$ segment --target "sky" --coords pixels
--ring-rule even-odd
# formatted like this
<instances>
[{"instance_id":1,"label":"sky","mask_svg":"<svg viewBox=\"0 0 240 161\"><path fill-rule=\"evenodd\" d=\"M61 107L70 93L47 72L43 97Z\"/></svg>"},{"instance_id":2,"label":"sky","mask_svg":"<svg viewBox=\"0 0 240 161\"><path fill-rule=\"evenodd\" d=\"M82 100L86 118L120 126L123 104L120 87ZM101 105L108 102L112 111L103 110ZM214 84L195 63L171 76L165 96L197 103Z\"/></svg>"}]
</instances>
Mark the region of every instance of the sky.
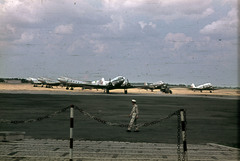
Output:
<instances>
[{"instance_id":1,"label":"sky","mask_svg":"<svg viewBox=\"0 0 240 161\"><path fill-rule=\"evenodd\" d=\"M183 84L188 85L193 83L197 85L210 82L215 86L238 86L238 8L237 0L139 0L0 0L0 78L16 77L20 78L35 77L45 77L56 79L61 76L65 76L80 80L100 80L103 76L106 80L120 75L124 76L131 82L151 82L162 81L172 84Z\"/></svg>"}]
</instances>

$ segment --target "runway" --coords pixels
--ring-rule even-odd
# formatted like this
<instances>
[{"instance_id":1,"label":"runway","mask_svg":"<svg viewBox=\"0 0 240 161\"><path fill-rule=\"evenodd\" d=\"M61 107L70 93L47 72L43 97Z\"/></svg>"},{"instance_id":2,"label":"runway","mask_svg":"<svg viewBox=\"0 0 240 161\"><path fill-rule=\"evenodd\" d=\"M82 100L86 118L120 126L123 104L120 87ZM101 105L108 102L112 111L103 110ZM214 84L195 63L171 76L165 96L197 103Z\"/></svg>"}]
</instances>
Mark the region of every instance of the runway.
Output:
<instances>
[{"instance_id":1,"label":"runway","mask_svg":"<svg viewBox=\"0 0 240 161\"><path fill-rule=\"evenodd\" d=\"M129 118L127 117L131 110L131 98L136 99L140 112L138 123L143 123L161 119L178 110L184 108L187 112L187 142L190 144L198 144L215 143L228 146L237 147L239 142L238 137L238 103L239 99L226 99L219 97L200 97L164 96L156 96L136 94L124 95L113 94L111 95L96 95L84 94L80 95L28 94L12 94L0 93L0 119L21 120L33 119L53 113L63 108L73 104L86 111L92 115L107 121L125 124L128 124ZM175 116L163 121L162 123L147 127L141 128L139 133L127 133L125 128L110 126L100 123L83 115L78 111L75 110L74 119L74 140L108 141L147 142L152 143L164 143L175 144L177 140L177 117ZM28 138L45 139L69 139L69 111L67 111L51 118L31 123L19 124L12 124L0 123L0 127L1 131L25 131Z\"/></svg>"}]
</instances>

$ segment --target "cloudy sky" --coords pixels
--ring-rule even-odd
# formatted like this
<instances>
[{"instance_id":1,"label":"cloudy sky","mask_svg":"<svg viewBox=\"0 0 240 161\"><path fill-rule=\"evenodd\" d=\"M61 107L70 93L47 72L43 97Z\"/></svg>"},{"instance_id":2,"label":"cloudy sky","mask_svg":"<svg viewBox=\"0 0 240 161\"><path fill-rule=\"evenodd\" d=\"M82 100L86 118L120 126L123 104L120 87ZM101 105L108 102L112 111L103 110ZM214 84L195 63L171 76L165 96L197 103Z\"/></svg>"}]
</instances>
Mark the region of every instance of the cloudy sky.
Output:
<instances>
[{"instance_id":1,"label":"cloudy sky","mask_svg":"<svg viewBox=\"0 0 240 161\"><path fill-rule=\"evenodd\" d=\"M62 75L81 80L96 80L102 77L109 79L121 74L133 82L150 82L161 81L177 84L199 84L209 82L217 86L238 86L238 57L237 50L238 46L237 35L238 22L237 11L237 0L0 0L0 77L47 77L55 79Z\"/></svg>"}]
</instances>

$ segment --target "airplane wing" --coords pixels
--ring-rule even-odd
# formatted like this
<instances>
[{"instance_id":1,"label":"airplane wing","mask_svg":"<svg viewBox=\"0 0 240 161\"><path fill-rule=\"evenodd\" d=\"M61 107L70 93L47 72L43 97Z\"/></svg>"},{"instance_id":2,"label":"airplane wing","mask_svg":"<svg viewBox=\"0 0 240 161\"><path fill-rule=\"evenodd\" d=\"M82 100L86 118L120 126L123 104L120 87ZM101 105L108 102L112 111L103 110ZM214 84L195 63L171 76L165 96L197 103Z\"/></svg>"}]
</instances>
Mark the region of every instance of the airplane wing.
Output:
<instances>
[{"instance_id":1,"label":"airplane wing","mask_svg":"<svg viewBox=\"0 0 240 161\"><path fill-rule=\"evenodd\" d=\"M83 84L83 86L90 87L98 89L107 89L111 90L116 89L124 89L133 88L137 88L137 87L132 85L129 83L125 85L124 84L117 86L115 86L110 83L109 83L105 85L98 84L86 83L87 84Z\"/></svg>"},{"instance_id":2,"label":"airplane wing","mask_svg":"<svg viewBox=\"0 0 240 161\"><path fill-rule=\"evenodd\" d=\"M70 78L64 77L59 77L58 80L63 86L66 86L67 91L69 88L69 86L72 91L74 87L82 87L83 89L86 88L86 84L87 86L90 82L85 81L75 80Z\"/></svg>"},{"instance_id":3,"label":"airplane wing","mask_svg":"<svg viewBox=\"0 0 240 161\"><path fill-rule=\"evenodd\" d=\"M171 91L168 85L168 84L165 83L161 81L158 82L150 84L146 83L143 84L145 85L138 85L137 88L139 88L147 90L151 90L152 92L156 89L158 89L162 92L164 93L168 93L172 94L172 89Z\"/></svg>"},{"instance_id":4,"label":"airplane wing","mask_svg":"<svg viewBox=\"0 0 240 161\"><path fill-rule=\"evenodd\" d=\"M107 93L109 93L110 90L119 89L124 89L124 93L127 94L127 89L132 88L136 88L136 87L130 84L124 77L120 76L119 76L115 78L111 80L111 78L109 81L105 81L103 77L102 79L97 81L93 81L89 83L84 83L82 84L83 86L92 88L97 89L102 89Z\"/></svg>"},{"instance_id":5,"label":"airplane wing","mask_svg":"<svg viewBox=\"0 0 240 161\"><path fill-rule=\"evenodd\" d=\"M30 77L25 80L29 81L32 85L33 84L34 87L37 87L38 85L42 85L42 82L41 82L35 78L32 78Z\"/></svg>"},{"instance_id":6,"label":"airplane wing","mask_svg":"<svg viewBox=\"0 0 240 161\"><path fill-rule=\"evenodd\" d=\"M61 82L57 80L53 80L48 78L39 77L41 78L38 78L38 81L42 82L43 85L46 85L46 88L52 88L54 86L58 86L62 83Z\"/></svg>"}]
</instances>

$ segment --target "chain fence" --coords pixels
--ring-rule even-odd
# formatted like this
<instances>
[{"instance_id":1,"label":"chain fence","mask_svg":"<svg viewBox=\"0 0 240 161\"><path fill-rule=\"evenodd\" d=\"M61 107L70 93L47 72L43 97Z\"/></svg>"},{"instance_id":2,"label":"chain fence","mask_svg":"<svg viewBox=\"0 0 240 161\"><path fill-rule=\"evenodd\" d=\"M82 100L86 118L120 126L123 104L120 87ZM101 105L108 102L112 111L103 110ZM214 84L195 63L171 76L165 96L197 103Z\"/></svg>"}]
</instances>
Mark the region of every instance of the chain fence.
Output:
<instances>
[{"instance_id":1,"label":"chain fence","mask_svg":"<svg viewBox=\"0 0 240 161\"><path fill-rule=\"evenodd\" d=\"M75 107L76 109L85 116L89 117L89 118L94 120L100 123L105 124L111 126L123 127L124 128L128 127L128 124L113 123L102 119L94 116L80 108L76 106ZM154 125L160 123L164 122L163 121L168 119L175 115L177 115L179 112L179 110L175 112L171 114L170 114L166 117L161 119L155 120L150 122L142 123L135 125L139 128L142 127L146 127Z\"/></svg>"},{"instance_id":2,"label":"chain fence","mask_svg":"<svg viewBox=\"0 0 240 161\"><path fill-rule=\"evenodd\" d=\"M58 115L59 114L64 112L70 108L70 106L66 106L68 107L62 108L62 109L55 112L51 114L46 115L41 117L37 117L36 119L20 120L12 120L0 119L0 123L7 123L16 124L31 123L44 120L44 119L48 119Z\"/></svg>"},{"instance_id":3,"label":"chain fence","mask_svg":"<svg viewBox=\"0 0 240 161\"><path fill-rule=\"evenodd\" d=\"M51 114L46 115L35 119L21 120L12 120L0 119L0 123L18 124L31 123L35 122L40 121L54 117L60 114L61 113L65 112L72 107L80 112L80 113L88 118L89 118L103 124L110 126L120 127L122 128L126 128L130 125L127 123L128 124L119 123L115 123L108 121L104 120L93 115L78 107L78 106L71 105L69 106L68 106ZM142 123L135 125L139 128L142 127L146 127L162 123L164 121L176 115L177 117L177 147L178 161L185 160L185 158L183 154L181 152L181 125L180 110L178 110L174 112L163 118L159 119L149 122ZM185 119L186 117L186 113L184 113ZM181 156L182 154L182 158Z\"/></svg>"},{"instance_id":4,"label":"chain fence","mask_svg":"<svg viewBox=\"0 0 240 161\"><path fill-rule=\"evenodd\" d=\"M44 119L48 119L53 117L68 110L71 106L68 106L66 107L51 114L50 114L40 117L35 118L37 119L19 120L12 120L0 119L0 123L7 123L16 124L27 123L31 123L44 120ZM120 127L124 128L128 127L128 124L116 123L115 123L108 121L104 120L93 115L78 107L79 106L74 106L75 109L79 111L79 112L85 116L98 122L106 125ZM165 120L169 119L173 116L178 114L179 112L179 110L173 113L168 115L167 117L160 119L149 122L137 124L136 126L139 127L146 127L161 123Z\"/></svg>"}]
</instances>

